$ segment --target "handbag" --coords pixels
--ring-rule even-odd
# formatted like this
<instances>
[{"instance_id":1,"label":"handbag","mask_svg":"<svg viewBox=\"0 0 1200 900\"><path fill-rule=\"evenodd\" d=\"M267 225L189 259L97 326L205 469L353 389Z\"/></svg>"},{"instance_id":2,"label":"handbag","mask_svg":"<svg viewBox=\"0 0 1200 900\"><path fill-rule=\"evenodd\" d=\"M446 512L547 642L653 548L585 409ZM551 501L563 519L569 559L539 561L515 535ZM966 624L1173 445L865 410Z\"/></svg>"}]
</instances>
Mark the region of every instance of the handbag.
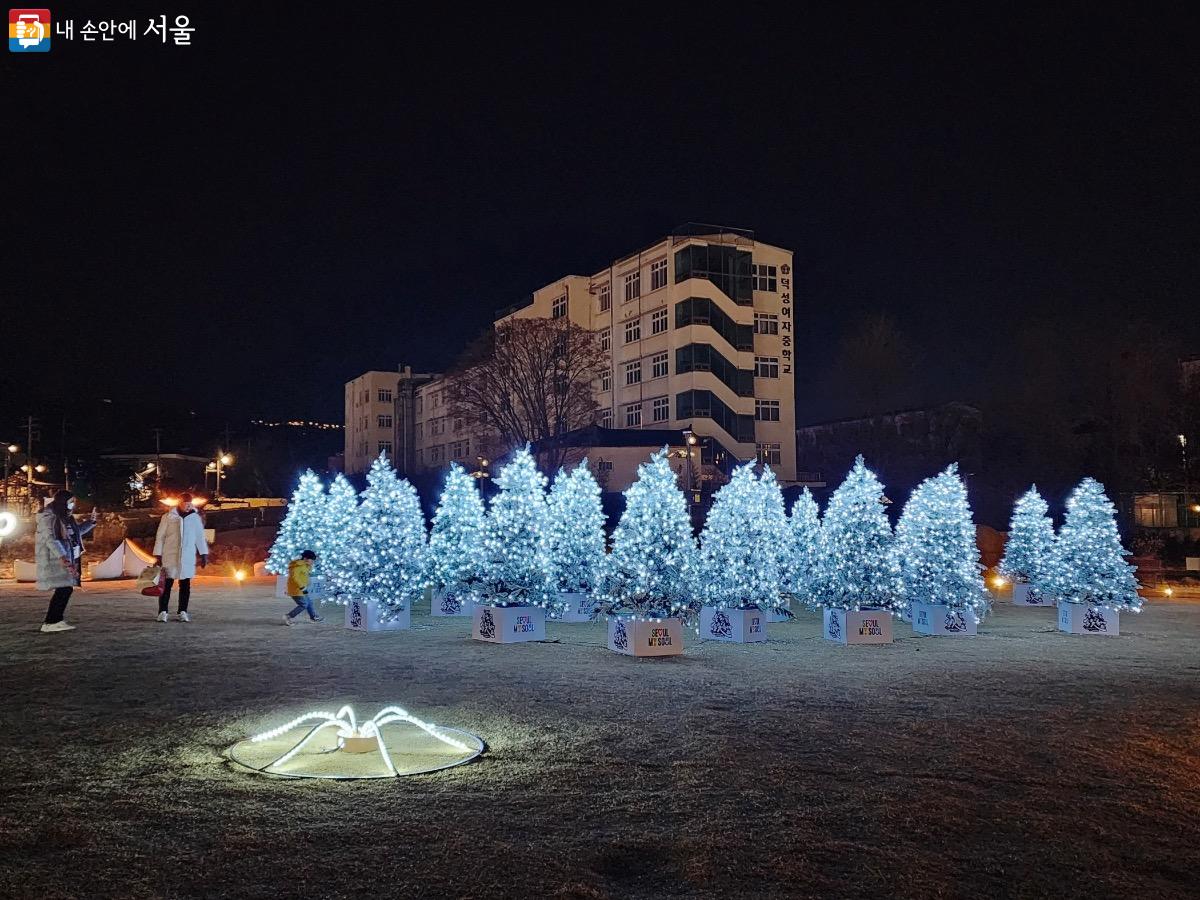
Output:
<instances>
[{"instance_id":1,"label":"handbag","mask_svg":"<svg viewBox=\"0 0 1200 900\"><path fill-rule=\"evenodd\" d=\"M144 568L137 580L136 587L140 589L141 594L148 596L161 596L163 590L161 585L162 569L160 565L152 565Z\"/></svg>"}]
</instances>

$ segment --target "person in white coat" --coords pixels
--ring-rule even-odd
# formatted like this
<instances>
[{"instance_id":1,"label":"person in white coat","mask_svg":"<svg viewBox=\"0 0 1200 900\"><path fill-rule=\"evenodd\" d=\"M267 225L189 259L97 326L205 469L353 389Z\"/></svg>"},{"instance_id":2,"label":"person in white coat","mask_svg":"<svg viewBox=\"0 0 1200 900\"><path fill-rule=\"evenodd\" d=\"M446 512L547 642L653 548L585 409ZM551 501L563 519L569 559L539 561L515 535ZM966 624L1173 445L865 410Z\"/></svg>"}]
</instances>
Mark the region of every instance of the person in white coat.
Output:
<instances>
[{"instance_id":1,"label":"person in white coat","mask_svg":"<svg viewBox=\"0 0 1200 900\"><path fill-rule=\"evenodd\" d=\"M199 556L201 569L207 566L208 547L205 539L203 522L194 506L191 493L183 493L178 505L172 508L160 519L153 552L159 565L163 568L164 582L159 601L158 622L168 622L168 608L174 582L179 580L178 621L190 623L189 606L191 581L196 572L196 557Z\"/></svg>"}]
</instances>

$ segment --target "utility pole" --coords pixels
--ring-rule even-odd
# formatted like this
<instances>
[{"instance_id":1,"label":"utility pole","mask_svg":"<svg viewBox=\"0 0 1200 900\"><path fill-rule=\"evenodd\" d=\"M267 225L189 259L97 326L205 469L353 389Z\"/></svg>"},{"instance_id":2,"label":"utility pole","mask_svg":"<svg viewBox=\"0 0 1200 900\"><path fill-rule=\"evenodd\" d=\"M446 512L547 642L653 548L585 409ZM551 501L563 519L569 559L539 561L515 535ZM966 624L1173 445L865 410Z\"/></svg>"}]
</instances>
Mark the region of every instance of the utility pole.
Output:
<instances>
[{"instance_id":1,"label":"utility pole","mask_svg":"<svg viewBox=\"0 0 1200 900\"><path fill-rule=\"evenodd\" d=\"M156 483L159 489L159 494L161 495L161 490L164 479L161 460L161 437L162 429L156 426L153 430L155 436L156 446L156 460L155 464L156 478Z\"/></svg>"},{"instance_id":2,"label":"utility pole","mask_svg":"<svg viewBox=\"0 0 1200 900\"><path fill-rule=\"evenodd\" d=\"M63 458L64 489L69 491L70 487L69 471L69 467L66 436L67 432L67 419L64 414L62 421L61 440L61 450Z\"/></svg>"},{"instance_id":3,"label":"utility pole","mask_svg":"<svg viewBox=\"0 0 1200 900\"><path fill-rule=\"evenodd\" d=\"M26 456L27 492L28 510L31 515L38 511L34 494L34 479L36 472L33 451L35 435L40 438L40 431L36 418L27 415L27 422L26 426L27 436Z\"/></svg>"}]
</instances>

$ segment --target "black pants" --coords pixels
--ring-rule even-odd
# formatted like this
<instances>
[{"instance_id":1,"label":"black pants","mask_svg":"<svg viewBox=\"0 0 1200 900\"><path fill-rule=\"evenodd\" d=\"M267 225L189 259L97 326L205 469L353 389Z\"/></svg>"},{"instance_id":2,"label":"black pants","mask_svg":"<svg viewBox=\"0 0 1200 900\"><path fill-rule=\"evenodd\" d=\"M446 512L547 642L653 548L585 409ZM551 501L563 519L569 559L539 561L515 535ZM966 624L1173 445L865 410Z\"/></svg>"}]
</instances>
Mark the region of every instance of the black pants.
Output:
<instances>
[{"instance_id":1,"label":"black pants","mask_svg":"<svg viewBox=\"0 0 1200 900\"><path fill-rule=\"evenodd\" d=\"M179 579L179 591L178 612L187 612L190 598L191 578ZM172 590L175 580L167 577L164 581L163 591L159 598L159 613L167 612Z\"/></svg>"},{"instance_id":2,"label":"black pants","mask_svg":"<svg viewBox=\"0 0 1200 900\"><path fill-rule=\"evenodd\" d=\"M73 587L61 587L54 590L45 620L45 624L54 624L63 621L67 605L70 597L73 591Z\"/></svg>"}]
</instances>

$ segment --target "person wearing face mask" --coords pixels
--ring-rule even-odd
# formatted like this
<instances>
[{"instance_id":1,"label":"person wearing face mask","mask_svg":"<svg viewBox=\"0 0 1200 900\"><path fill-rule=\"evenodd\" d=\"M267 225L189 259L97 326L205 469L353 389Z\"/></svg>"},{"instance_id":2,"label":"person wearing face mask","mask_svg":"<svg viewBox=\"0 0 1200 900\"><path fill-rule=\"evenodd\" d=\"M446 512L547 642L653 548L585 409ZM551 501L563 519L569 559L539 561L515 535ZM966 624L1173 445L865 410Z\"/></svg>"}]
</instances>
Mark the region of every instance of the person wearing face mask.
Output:
<instances>
[{"instance_id":1,"label":"person wearing face mask","mask_svg":"<svg viewBox=\"0 0 1200 900\"><path fill-rule=\"evenodd\" d=\"M162 593L159 598L159 609L157 620L164 623L168 621L168 608L174 582L179 580L178 621L191 622L188 610L191 582L196 570L196 557L199 556L201 569L207 566L208 549L204 535L204 524L195 508L191 493L183 493L178 504L161 517L153 552L159 565L163 567L164 580Z\"/></svg>"},{"instance_id":2,"label":"person wearing face mask","mask_svg":"<svg viewBox=\"0 0 1200 900\"><path fill-rule=\"evenodd\" d=\"M37 585L39 590L54 590L41 631L47 633L73 630L75 626L68 624L64 618L67 605L75 586L80 584L81 561L83 550L83 537L95 527L97 512L93 509L91 521L80 525L74 517L75 500L69 491L61 490L56 492L52 501L37 517L36 543L37 551Z\"/></svg>"}]
</instances>

